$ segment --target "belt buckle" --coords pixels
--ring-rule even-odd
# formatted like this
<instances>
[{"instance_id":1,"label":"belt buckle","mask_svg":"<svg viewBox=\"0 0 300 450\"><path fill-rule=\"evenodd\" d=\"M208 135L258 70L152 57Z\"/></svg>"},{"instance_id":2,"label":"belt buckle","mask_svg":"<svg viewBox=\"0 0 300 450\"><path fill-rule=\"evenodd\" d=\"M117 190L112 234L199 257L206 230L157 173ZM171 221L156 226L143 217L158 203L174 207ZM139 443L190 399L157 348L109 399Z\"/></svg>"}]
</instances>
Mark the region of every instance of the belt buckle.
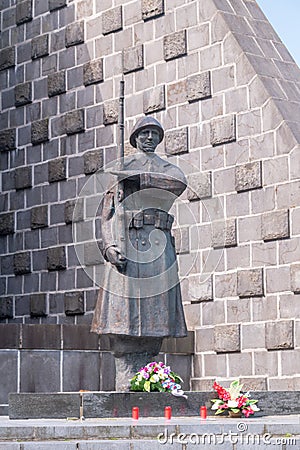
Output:
<instances>
[{"instance_id":1,"label":"belt buckle","mask_svg":"<svg viewBox=\"0 0 300 450\"><path fill-rule=\"evenodd\" d=\"M155 216L153 214L147 213L149 214L145 213L144 214L144 225L154 225L155 223Z\"/></svg>"}]
</instances>

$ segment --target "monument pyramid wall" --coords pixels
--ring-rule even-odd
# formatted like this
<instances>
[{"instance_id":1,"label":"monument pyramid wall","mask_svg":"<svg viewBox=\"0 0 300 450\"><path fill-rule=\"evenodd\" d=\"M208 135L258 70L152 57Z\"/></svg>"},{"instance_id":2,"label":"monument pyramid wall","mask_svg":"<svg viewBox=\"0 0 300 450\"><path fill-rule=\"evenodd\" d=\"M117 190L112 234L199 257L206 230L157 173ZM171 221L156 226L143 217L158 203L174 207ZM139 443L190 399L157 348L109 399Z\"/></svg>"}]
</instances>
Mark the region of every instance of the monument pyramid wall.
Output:
<instances>
[{"instance_id":1,"label":"monument pyramid wall","mask_svg":"<svg viewBox=\"0 0 300 450\"><path fill-rule=\"evenodd\" d=\"M47 390L111 389L112 361L105 340L100 341L88 332L99 286L93 280L101 279L103 264L94 241L100 239L96 215L97 191L101 176L95 174L116 157L119 82L123 73L126 85L126 138L136 119L145 114L154 115L164 126L166 133L160 152L183 168L189 180L189 190L177 204L175 230L185 311L189 330L195 332L193 365L189 354L193 336L171 348L175 354L167 356L169 363L191 375L191 389L210 390L214 379L227 380L239 377L250 388L273 390L300 389L300 327L299 312L300 274L300 155L300 70L254 0L80 0L1 0L1 29L0 70L1 104L0 132L1 194L0 239L1 243L0 364L6 374L0 402L6 404L8 390L31 391L45 390L45 374L52 373ZM33 374L30 379L26 375L30 367Z\"/></svg>"}]
</instances>

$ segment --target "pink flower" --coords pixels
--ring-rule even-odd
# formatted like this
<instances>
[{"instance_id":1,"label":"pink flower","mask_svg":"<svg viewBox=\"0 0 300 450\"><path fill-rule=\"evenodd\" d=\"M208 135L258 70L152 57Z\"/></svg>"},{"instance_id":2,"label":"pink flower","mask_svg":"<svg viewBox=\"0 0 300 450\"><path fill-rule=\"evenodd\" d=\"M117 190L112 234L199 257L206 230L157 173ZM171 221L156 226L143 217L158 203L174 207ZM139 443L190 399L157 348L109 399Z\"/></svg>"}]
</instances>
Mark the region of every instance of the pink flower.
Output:
<instances>
[{"instance_id":1,"label":"pink flower","mask_svg":"<svg viewBox=\"0 0 300 450\"><path fill-rule=\"evenodd\" d=\"M225 404L219 406L219 409L228 409L228 407L227 403L223 403Z\"/></svg>"},{"instance_id":2,"label":"pink flower","mask_svg":"<svg viewBox=\"0 0 300 450\"><path fill-rule=\"evenodd\" d=\"M251 407L246 408L248 409L243 409L242 411L246 418L247 416L247 418L252 414L254 414L254 412Z\"/></svg>"},{"instance_id":3,"label":"pink flower","mask_svg":"<svg viewBox=\"0 0 300 450\"><path fill-rule=\"evenodd\" d=\"M245 405L247 401L247 397L243 396L242 396L237 399L238 403L238 408L240 408Z\"/></svg>"}]
</instances>

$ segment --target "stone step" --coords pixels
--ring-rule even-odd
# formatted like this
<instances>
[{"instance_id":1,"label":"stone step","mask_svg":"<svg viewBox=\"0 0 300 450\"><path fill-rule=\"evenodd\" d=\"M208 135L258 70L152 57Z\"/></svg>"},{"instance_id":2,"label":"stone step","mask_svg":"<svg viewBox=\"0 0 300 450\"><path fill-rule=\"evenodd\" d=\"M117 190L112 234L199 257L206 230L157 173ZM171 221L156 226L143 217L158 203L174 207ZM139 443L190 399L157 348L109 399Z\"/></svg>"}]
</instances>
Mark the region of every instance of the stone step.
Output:
<instances>
[{"instance_id":1,"label":"stone step","mask_svg":"<svg viewBox=\"0 0 300 450\"><path fill-rule=\"evenodd\" d=\"M293 445L294 449L299 448L300 440L300 415L291 415L289 416L275 416L244 418L236 419L214 416L204 420L199 417L175 417L168 421L161 417L142 418L138 420L128 419L102 419L68 420L39 419L31 420L12 420L2 417L0 421L0 450L5 449L17 450L23 450L23 447L12 447L26 442L25 448L45 449L55 444L58 448L74 448L88 448L87 443L95 445L92 449L97 448L95 443L100 443L106 448L119 448L112 445L115 444L122 445L126 448L125 444L131 443L130 450L145 448L152 443L150 448L167 448L168 443L175 448L178 443L180 449L183 444L195 445L195 443L204 444L206 439L212 444L219 445L222 439L230 446L226 448L233 449L230 442L250 445L259 443L273 446L277 438L278 443Z\"/></svg>"},{"instance_id":2,"label":"stone step","mask_svg":"<svg viewBox=\"0 0 300 450\"><path fill-rule=\"evenodd\" d=\"M10 443L0 442L0 449L3 450L162 450L166 449L169 450L182 450L182 444L176 443L171 443L163 445L156 441L152 440L129 440L110 442L106 440L85 441L65 442L59 442L55 441L47 442L30 442Z\"/></svg>"}]
</instances>

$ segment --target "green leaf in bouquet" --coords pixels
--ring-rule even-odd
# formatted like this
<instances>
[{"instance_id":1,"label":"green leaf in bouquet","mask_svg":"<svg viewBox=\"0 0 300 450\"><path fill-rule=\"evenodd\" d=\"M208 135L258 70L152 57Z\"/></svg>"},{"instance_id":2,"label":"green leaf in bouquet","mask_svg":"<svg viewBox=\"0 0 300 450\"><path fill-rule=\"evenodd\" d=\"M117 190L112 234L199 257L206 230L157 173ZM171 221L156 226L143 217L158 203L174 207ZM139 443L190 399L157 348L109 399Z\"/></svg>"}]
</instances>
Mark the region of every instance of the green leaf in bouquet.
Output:
<instances>
[{"instance_id":1,"label":"green leaf in bouquet","mask_svg":"<svg viewBox=\"0 0 300 450\"><path fill-rule=\"evenodd\" d=\"M150 381L145 381L144 385L144 389L146 392L150 392Z\"/></svg>"},{"instance_id":2,"label":"green leaf in bouquet","mask_svg":"<svg viewBox=\"0 0 300 450\"><path fill-rule=\"evenodd\" d=\"M183 381L183 380L179 375L174 373L175 372L170 372L170 376L173 378L176 383L184 382Z\"/></svg>"}]
</instances>

